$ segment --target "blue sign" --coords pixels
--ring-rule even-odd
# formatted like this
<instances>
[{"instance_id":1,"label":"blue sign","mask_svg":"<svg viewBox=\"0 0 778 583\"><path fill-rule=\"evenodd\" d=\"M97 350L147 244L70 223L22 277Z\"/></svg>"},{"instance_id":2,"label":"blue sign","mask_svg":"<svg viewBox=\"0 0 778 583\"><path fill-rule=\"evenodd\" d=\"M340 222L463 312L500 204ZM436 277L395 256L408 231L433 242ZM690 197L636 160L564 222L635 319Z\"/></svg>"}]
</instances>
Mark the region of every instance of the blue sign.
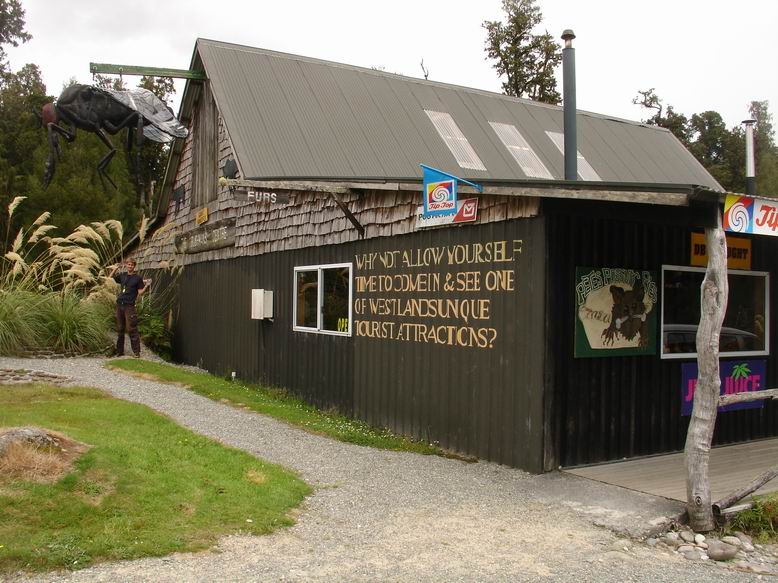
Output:
<instances>
[{"instance_id":1,"label":"blue sign","mask_svg":"<svg viewBox=\"0 0 778 583\"><path fill-rule=\"evenodd\" d=\"M423 203L423 214L425 218L441 216L455 215L457 211L457 190L458 182L462 182L476 188L478 192L482 192L481 186L433 168L420 164L424 172Z\"/></svg>"},{"instance_id":2,"label":"blue sign","mask_svg":"<svg viewBox=\"0 0 778 583\"><path fill-rule=\"evenodd\" d=\"M720 374L721 380L720 395L726 395L763 390L766 377L766 360L750 360L748 361L734 361L720 362ZM683 416L690 416L692 411L694 392L696 388L698 373L698 366L696 362L682 364L682 387L681 396L682 400L681 407ZM729 405L725 407L719 407L719 412L726 412L735 410L757 408L763 407L764 400L754 401Z\"/></svg>"}]
</instances>

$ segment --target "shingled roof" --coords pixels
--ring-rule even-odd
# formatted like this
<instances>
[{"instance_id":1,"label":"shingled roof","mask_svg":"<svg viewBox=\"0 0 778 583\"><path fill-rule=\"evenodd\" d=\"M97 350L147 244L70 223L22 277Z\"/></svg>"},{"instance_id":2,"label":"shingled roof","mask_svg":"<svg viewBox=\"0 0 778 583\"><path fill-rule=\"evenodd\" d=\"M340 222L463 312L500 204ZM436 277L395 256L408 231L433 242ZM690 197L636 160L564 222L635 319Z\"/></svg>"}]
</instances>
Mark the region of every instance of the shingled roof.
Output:
<instances>
[{"instance_id":1,"label":"shingled roof","mask_svg":"<svg viewBox=\"0 0 778 583\"><path fill-rule=\"evenodd\" d=\"M483 91L256 48L198 38L192 63L201 61L245 179L391 180L419 179L420 162L466 178L485 181L563 180L563 156L559 146L563 125L563 108ZM597 114L578 111L579 172L584 180L628 183L697 185L720 191L724 190L668 130Z\"/></svg>"}]
</instances>

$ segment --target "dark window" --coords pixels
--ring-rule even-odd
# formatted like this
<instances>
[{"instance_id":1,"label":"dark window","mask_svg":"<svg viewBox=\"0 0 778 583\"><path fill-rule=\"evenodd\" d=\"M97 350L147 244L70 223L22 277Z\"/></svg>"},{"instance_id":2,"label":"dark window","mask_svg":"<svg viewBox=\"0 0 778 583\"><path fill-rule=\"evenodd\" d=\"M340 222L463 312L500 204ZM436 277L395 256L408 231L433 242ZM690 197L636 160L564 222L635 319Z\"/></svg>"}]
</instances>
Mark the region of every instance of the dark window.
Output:
<instances>
[{"instance_id":1,"label":"dark window","mask_svg":"<svg viewBox=\"0 0 778 583\"><path fill-rule=\"evenodd\" d=\"M720 355L727 356L763 355L769 354L769 319L767 298L769 287L769 274L762 272L731 271L728 272L729 292L727 308L719 340ZM662 358L696 358L696 334L700 316L700 292L705 273L704 268L663 266L662 326Z\"/></svg>"},{"instance_id":2,"label":"dark window","mask_svg":"<svg viewBox=\"0 0 778 583\"><path fill-rule=\"evenodd\" d=\"M296 327L318 328L318 271L297 271L296 276Z\"/></svg>"}]
</instances>

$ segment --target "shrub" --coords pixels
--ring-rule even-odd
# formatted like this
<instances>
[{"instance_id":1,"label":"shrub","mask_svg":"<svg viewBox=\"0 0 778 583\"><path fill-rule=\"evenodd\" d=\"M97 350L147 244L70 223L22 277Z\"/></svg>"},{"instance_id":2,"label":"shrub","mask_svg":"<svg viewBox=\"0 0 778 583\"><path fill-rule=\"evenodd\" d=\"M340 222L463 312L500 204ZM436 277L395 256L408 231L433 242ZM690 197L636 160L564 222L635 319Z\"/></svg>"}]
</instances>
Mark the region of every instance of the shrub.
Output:
<instances>
[{"instance_id":1,"label":"shrub","mask_svg":"<svg viewBox=\"0 0 778 583\"><path fill-rule=\"evenodd\" d=\"M741 530L749 534L759 541L766 542L774 540L778 534L775 529L778 528L778 494L772 494L764 497L757 497L753 499L753 507L738 514L733 520L731 526L733 530Z\"/></svg>"},{"instance_id":2,"label":"shrub","mask_svg":"<svg viewBox=\"0 0 778 583\"><path fill-rule=\"evenodd\" d=\"M166 360L172 360L172 334L166 323L165 314L167 310L164 301L152 289L141 297L137 304L138 324L139 333L147 347Z\"/></svg>"},{"instance_id":3,"label":"shrub","mask_svg":"<svg viewBox=\"0 0 778 583\"><path fill-rule=\"evenodd\" d=\"M24 290L0 290L0 355L18 355L29 349L37 347L43 330L38 315L38 309L42 301L41 295Z\"/></svg>"},{"instance_id":4,"label":"shrub","mask_svg":"<svg viewBox=\"0 0 778 583\"><path fill-rule=\"evenodd\" d=\"M70 290L57 293L49 293L40 307L39 316L43 332L42 340L44 345L54 350L68 354L77 353L100 352L108 349L111 344L109 337L111 329L111 307L104 302L82 298L80 293Z\"/></svg>"}]
</instances>

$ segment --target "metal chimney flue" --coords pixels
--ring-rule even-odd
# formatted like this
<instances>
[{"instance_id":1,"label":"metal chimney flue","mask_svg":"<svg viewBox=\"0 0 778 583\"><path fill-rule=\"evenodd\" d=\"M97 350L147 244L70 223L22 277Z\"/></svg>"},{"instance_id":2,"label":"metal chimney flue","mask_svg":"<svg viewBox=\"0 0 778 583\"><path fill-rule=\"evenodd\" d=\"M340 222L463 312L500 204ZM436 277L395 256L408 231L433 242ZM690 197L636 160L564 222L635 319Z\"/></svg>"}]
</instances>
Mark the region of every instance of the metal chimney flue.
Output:
<instances>
[{"instance_id":1,"label":"metal chimney flue","mask_svg":"<svg viewBox=\"0 0 778 583\"><path fill-rule=\"evenodd\" d=\"M563 51L563 97L564 119L564 179L573 181L578 179L577 164L577 134L576 119L575 54L571 41L576 37L572 30L566 29L563 33L561 38L566 42Z\"/></svg>"},{"instance_id":2,"label":"metal chimney flue","mask_svg":"<svg viewBox=\"0 0 778 583\"><path fill-rule=\"evenodd\" d=\"M746 160L746 194L753 196L757 195L756 194L755 161L754 142L754 126L757 120L749 119L742 122L745 126L745 138Z\"/></svg>"}]
</instances>

